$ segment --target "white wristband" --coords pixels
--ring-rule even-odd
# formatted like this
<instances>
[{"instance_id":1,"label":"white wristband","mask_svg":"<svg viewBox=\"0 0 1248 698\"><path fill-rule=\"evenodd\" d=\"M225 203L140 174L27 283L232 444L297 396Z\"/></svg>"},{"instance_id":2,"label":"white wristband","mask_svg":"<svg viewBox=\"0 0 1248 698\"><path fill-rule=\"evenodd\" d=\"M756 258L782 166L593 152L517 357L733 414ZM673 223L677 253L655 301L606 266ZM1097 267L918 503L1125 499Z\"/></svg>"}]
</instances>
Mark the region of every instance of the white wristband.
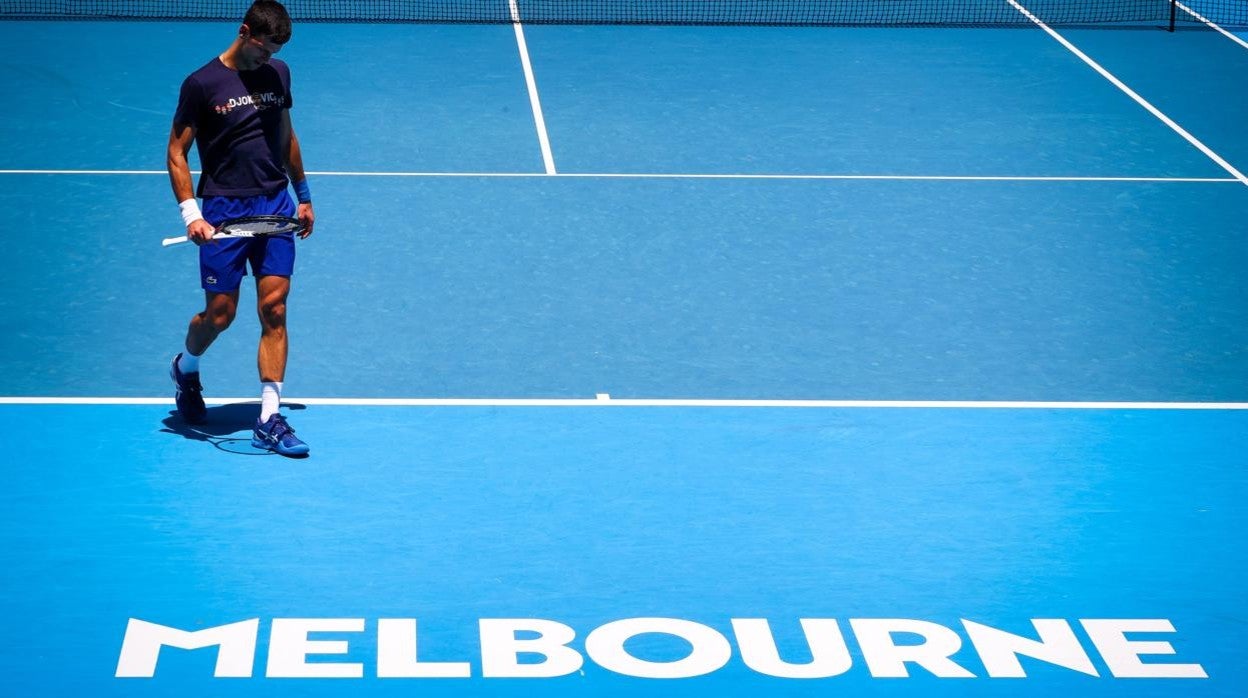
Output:
<instances>
[{"instance_id":1,"label":"white wristband","mask_svg":"<svg viewBox=\"0 0 1248 698\"><path fill-rule=\"evenodd\" d=\"M190 198L180 203L179 206L184 224L188 226L193 222L203 218L196 199Z\"/></svg>"}]
</instances>

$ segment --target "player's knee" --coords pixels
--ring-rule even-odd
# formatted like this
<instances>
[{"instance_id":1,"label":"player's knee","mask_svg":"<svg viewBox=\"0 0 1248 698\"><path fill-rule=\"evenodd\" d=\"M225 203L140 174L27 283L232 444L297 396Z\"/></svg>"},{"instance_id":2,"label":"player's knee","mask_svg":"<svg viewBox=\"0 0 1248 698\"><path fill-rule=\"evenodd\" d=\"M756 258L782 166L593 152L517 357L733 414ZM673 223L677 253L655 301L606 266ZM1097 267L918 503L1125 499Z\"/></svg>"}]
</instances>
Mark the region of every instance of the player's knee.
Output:
<instances>
[{"instance_id":1,"label":"player's knee","mask_svg":"<svg viewBox=\"0 0 1248 698\"><path fill-rule=\"evenodd\" d=\"M276 300L262 303L260 307L260 314L261 320L266 329L284 329L286 320L286 304L284 300Z\"/></svg>"},{"instance_id":2,"label":"player's knee","mask_svg":"<svg viewBox=\"0 0 1248 698\"><path fill-rule=\"evenodd\" d=\"M208 308L203 315L206 323L216 334L225 331L232 323L235 316L236 310L233 306L225 305L216 305Z\"/></svg>"}]
</instances>

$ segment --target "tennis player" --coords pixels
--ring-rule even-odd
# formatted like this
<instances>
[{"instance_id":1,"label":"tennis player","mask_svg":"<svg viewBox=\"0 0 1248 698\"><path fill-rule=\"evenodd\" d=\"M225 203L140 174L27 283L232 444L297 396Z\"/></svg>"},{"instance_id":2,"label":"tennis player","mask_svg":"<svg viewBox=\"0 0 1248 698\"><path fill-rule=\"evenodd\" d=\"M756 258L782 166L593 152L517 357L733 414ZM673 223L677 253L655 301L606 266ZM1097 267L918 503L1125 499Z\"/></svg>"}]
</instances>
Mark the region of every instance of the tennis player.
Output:
<instances>
[{"instance_id":1,"label":"tennis player","mask_svg":"<svg viewBox=\"0 0 1248 698\"><path fill-rule=\"evenodd\" d=\"M232 44L219 56L187 77L182 86L167 148L167 167L188 235L199 247L201 285L205 292L205 308L191 319L183 351L174 357L171 368L177 410L186 423L201 423L207 416L200 379L199 359L236 316L240 284L249 264L256 281L258 313L262 331L258 351L258 367L261 384L261 410L253 431L253 445L285 455L305 455L309 449L280 414L280 398L287 360L286 304L295 257L294 233L253 239L212 239L215 226L228 219L251 215L280 215L296 217L305 225L299 237L307 237L313 231L314 215L299 144L288 113L292 105L289 67L273 57L292 36L291 20L282 3L259 0L250 6ZM194 192L187 156L193 142L197 147L203 171ZM286 190L293 181L298 204ZM195 197L203 198L202 210Z\"/></svg>"}]
</instances>

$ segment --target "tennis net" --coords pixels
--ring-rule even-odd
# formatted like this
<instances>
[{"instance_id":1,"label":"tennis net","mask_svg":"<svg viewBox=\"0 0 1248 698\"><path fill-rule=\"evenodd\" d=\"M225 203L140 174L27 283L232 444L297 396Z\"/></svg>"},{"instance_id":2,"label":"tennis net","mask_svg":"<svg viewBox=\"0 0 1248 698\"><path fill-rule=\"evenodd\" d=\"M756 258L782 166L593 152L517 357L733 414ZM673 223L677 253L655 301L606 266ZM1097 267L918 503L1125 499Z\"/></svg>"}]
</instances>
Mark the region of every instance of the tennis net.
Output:
<instances>
[{"instance_id":1,"label":"tennis net","mask_svg":"<svg viewBox=\"0 0 1248 698\"><path fill-rule=\"evenodd\" d=\"M531 24L663 24L829 26L980 26L1025 25L1031 22L1020 7L1050 25L1108 24L1168 24L1206 20L1232 27L1248 25L1248 0L1016 0L1017 6L1009 0L377 0L289 0L285 4L296 21L357 22L504 23L518 21ZM46 19L181 19L238 21L249 4L246 0L0 0L0 17Z\"/></svg>"}]
</instances>

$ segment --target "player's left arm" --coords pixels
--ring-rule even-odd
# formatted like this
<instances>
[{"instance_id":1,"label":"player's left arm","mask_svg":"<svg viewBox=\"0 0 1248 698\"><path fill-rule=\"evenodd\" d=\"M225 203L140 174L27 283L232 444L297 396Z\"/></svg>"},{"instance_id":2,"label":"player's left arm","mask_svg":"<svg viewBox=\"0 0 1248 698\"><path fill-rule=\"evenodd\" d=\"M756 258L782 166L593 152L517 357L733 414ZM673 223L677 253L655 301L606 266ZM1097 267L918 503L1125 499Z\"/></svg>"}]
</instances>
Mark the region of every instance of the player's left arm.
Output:
<instances>
[{"instance_id":1,"label":"player's left arm","mask_svg":"<svg viewBox=\"0 0 1248 698\"><path fill-rule=\"evenodd\" d=\"M299 141L292 124L289 110L283 110L283 128L289 139L286 164L287 172L296 190L299 200L297 212L297 218L304 223L305 227L299 234L302 239L312 234L315 220L311 199L306 183L306 174L304 169Z\"/></svg>"}]
</instances>

